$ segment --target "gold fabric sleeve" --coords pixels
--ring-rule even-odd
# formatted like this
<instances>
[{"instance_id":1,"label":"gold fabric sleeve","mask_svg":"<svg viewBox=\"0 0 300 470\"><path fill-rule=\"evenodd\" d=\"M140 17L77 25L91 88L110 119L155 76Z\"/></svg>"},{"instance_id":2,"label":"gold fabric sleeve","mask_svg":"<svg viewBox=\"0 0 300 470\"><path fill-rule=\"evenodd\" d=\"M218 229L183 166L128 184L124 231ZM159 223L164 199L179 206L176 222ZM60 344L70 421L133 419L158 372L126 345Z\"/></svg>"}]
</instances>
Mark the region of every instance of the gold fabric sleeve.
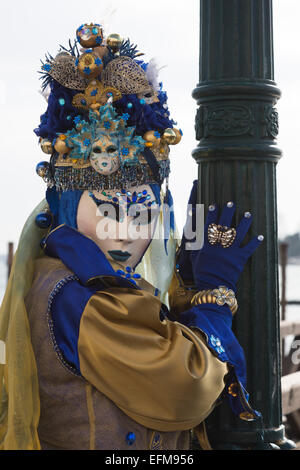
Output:
<instances>
[{"instance_id":1,"label":"gold fabric sleeve","mask_svg":"<svg viewBox=\"0 0 300 470\"><path fill-rule=\"evenodd\" d=\"M224 376L227 371L227 366L216 358L205 345L200 335L179 323L166 320L161 322L159 317L161 302L149 292L137 290L113 287L99 292L92 296L83 313L80 326L78 349L82 376L109 398L130 417L146 427L163 431L184 430L190 429L204 420L212 410L215 402L224 387Z\"/></svg>"},{"instance_id":2,"label":"gold fabric sleeve","mask_svg":"<svg viewBox=\"0 0 300 470\"><path fill-rule=\"evenodd\" d=\"M6 363L0 365L0 450L40 450L40 444L37 431L40 413L39 388L36 363L32 347L30 330L25 302L25 298L31 287L34 275L34 260L41 255L40 241L46 234L46 230L39 229L35 222L37 214L49 207L44 199L30 215L25 224L21 234L17 250L15 254L9 280L0 310L0 340L6 343Z\"/></svg>"}]
</instances>

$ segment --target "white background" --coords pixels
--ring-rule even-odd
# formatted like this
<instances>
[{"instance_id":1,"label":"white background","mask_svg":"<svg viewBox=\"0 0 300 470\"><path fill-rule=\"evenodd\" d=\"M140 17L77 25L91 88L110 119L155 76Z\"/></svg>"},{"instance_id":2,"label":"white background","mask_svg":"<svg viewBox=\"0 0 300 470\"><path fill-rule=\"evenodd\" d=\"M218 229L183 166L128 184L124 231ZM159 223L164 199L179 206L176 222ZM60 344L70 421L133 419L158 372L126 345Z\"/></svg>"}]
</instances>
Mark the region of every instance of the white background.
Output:
<instances>
[{"instance_id":1,"label":"white background","mask_svg":"<svg viewBox=\"0 0 300 470\"><path fill-rule=\"evenodd\" d=\"M153 56L162 68L160 76L168 93L171 115L185 134L181 144L172 148L172 170L170 183L175 203L178 225L182 226L185 215L185 208L193 179L197 178L197 166L190 154L196 146L194 127L196 103L190 95L198 82L199 0L101 0L53 0L49 2L34 0L2 1L0 7L1 26L0 127L0 205L1 215L0 238L0 253L6 253L8 240L16 243L23 225L32 210L44 196L45 185L35 172L36 163L46 158L38 146L38 140L32 130L39 125L39 116L46 111L46 102L39 93L40 83L39 79L40 61L48 50L54 56L60 44L67 45L69 38L73 39L77 27L86 21L109 25L105 29L106 34L116 32L138 45L138 49L145 53L144 60L149 61ZM274 26L275 80L282 93L282 97L278 104L280 123L279 146L285 154L278 165L278 208L280 237L300 230L300 212L297 207L300 196L300 164L298 147L300 98L298 89L300 70L299 37L300 0L274 0Z\"/></svg>"}]
</instances>

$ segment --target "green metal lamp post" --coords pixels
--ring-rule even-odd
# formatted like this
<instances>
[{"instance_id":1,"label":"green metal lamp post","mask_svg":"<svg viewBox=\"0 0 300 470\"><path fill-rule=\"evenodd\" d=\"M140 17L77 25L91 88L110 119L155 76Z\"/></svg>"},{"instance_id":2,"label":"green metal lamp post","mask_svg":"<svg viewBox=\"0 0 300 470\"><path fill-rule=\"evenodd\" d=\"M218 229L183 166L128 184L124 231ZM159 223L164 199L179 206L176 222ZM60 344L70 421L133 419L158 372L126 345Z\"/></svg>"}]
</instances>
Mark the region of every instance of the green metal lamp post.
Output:
<instances>
[{"instance_id":1,"label":"green metal lamp post","mask_svg":"<svg viewBox=\"0 0 300 470\"><path fill-rule=\"evenodd\" d=\"M288 448L292 446L292 442L286 440L282 423L281 398L280 331L277 259L276 165L282 154L275 144L278 130L278 115L275 106L281 92L274 81L272 23L272 0L200 0L200 71L199 84L192 94L198 105L196 120L196 137L199 143L193 154L199 168L199 202L207 206L215 201L221 208L227 201L235 201L237 205L235 226L246 210L253 214L252 236L263 234L265 239L263 244L248 263L240 281L237 295L239 306L233 328L246 354L250 400L251 405L262 413L262 420L248 422L234 417L224 404L217 408L207 421L207 430L213 448L251 448L255 449Z\"/></svg>"}]
</instances>

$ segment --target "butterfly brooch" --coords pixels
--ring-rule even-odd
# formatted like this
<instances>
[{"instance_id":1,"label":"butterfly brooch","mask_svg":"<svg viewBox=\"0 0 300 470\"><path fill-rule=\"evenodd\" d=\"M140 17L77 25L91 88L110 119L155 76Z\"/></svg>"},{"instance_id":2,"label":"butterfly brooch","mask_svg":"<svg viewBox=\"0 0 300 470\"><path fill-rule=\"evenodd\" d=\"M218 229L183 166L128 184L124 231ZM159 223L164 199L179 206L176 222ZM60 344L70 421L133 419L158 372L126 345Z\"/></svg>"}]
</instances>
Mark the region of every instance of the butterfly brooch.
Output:
<instances>
[{"instance_id":1,"label":"butterfly brooch","mask_svg":"<svg viewBox=\"0 0 300 470\"><path fill-rule=\"evenodd\" d=\"M213 223L209 225L208 230L208 240L211 245L214 245L220 243L223 248L227 248L231 246L234 241L236 237L236 231L234 228L230 228Z\"/></svg>"}]
</instances>

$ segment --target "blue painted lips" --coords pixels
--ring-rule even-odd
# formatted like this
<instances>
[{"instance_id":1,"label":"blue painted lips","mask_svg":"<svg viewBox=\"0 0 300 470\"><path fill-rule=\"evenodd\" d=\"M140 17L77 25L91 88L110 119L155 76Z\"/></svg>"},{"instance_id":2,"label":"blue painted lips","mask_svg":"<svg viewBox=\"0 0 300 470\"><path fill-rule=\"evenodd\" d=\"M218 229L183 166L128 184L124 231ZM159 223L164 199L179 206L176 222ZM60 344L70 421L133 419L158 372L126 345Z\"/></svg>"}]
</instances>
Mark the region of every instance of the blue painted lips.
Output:
<instances>
[{"instance_id":1,"label":"blue painted lips","mask_svg":"<svg viewBox=\"0 0 300 470\"><path fill-rule=\"evenodd\" d=\"M117 261L127 261L131 255L132 254L128 252L124 252L120 250L110 250L112 251L108 251L109 255L114 259Z\"/></svg>"}]
</instances>

